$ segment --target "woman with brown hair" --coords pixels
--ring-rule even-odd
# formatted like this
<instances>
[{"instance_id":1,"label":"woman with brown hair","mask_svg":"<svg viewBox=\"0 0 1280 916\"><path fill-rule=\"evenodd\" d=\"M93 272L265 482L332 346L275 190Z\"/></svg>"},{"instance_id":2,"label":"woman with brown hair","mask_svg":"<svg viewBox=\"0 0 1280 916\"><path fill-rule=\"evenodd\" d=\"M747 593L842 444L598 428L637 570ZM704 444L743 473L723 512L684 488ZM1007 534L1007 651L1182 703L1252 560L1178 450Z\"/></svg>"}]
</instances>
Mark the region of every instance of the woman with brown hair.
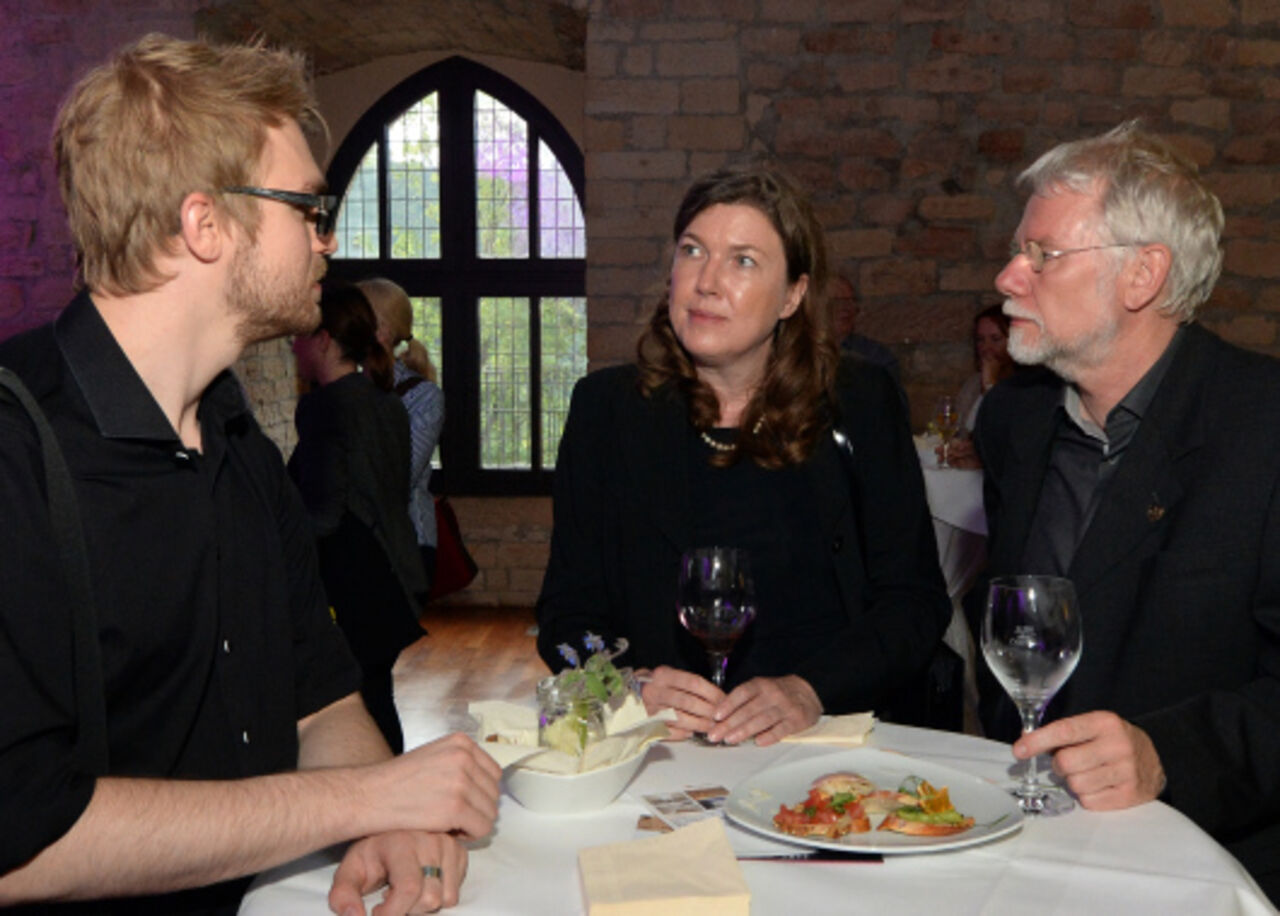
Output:
<instances>
[{"instance_id":1,"label":"woman with brown hair","mask_svg":"<svg viewBox=\"0 0 1280 916\"><path fill-rule=\"evenodd\" d=\"M956 398L957 408L961 418L963 430L969 434L975 427L977 410L983 397L996 384L1014 373L1016 366L1008 351L1010 320L1003 313L1001 305L992 305L975 314L972 331L975 372L963 384Z\"/></svg>"},{"instance_id":2,"label":"woman with brown hair","mask_svg":"<svg viewBox=\"0 0 1280 916\"><path fill-rule=\"evenodd\" d=\"M676 214L670 283L639 342L637 364L601 370L582 380L575 391L556 467L551 555L538 606L540 655L555 669L562 666L558 645L582 646L585 632L631 644L622 661L644 669L646 706L677 710L676 734L705 733L710 741L772 743L830 713L889 708L921 681L951 613L939 567L922 481L901 399L886 371L859 361L840 361L820 294L826 280L824 236L807 200L782 172L766 164L754 163L713 173L693 183ZM758 615L730 655L725 692L711 683L703 648L677 623L677 569L682 551L713 544L745 548L754 570Z\"/></svg>"},{"instance_id":3,"label":"woman with brown hair","mask_svg":"<svg viewBox=\"0 0 1280 916\"><path fill-rule=\"evenodd\" d=\"M960 422L959 435L937 448L939 461L945 456L948 464L953 468L982 469L982 463L975 450L972 435L982 401L989 390L1019 369L1008 352L1010 321L998 304L985 308L976 314L973 320L972 333L975 372L962 385L955 397L955 406Z\"/></svg>"}]
</instances>

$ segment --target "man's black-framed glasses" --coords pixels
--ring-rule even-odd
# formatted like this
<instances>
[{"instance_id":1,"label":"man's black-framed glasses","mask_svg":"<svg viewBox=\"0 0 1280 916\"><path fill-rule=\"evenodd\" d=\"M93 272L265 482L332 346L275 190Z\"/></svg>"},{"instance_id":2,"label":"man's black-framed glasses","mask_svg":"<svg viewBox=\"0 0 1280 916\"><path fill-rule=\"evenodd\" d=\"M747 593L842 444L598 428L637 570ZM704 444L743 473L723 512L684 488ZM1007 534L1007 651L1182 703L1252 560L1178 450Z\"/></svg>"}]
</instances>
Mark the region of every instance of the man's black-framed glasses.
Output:
<instances>
[{"instance_id":1,"label":"man's black-framed glasses","mask_svg":"<svg viewBox=\"0 0 1280 916\"><path fill-rule=\"evenodd\" d=\"M332 235L336 227L338 198L336 195L316 194L250 186L236 186L222 189L223 193L247 195L285 203L302 210L309 220L314 222L317 234L321 239Z\"/></svg>"},{"instance_id":2,"label":"man's black-framed glasses","mask_svg":"<svg viewBox=\"0 0 1280 916\"><path fill-rule=\"evenodd\" d=\"M1021 247L1014 241L1010 241L1009 256L1011 260L1019 255L1025 255L1033 272L1040 273L1047 261L1057 259L1075 253L1116 248L1122 248L1133 247L1134 243L1116 243L1067 249L1045 249L1038 241L1028 240Z\"/></svg>"}]
</instances>

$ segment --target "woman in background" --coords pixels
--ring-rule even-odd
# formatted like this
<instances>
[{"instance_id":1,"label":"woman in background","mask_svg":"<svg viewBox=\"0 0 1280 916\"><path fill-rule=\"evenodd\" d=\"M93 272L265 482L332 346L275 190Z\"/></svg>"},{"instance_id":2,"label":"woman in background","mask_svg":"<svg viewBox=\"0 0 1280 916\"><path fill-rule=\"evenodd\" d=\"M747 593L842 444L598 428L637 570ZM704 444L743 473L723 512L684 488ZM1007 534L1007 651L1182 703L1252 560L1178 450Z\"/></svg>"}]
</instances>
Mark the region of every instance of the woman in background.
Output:
<instances>
[{"instance_id":1,"label":"woman in background","mask_svg":"<svg viewBox=\"0 0 1280 916\"><path fill-rule=\"evenodd\" d=\"M974 318L972 332L975 372L963 384L957 396L956 402L963 429L967 434L973 430L979 405L984 395L997 383L1013 373L1015 365L1008 351L1007 346L1010 324L1008 317L1004 315L1000 305L994 305L980 311Z\"/></svg>"},{"instance_id":2,"label":"woman in background","mask_svg":"<svg viewBox=\"0 0 1280 916\"><path fill-rule=\"evenodd\" d=\"M972 331L975 373L965 380L956 397L956 407L961 423L960 435L944 445L938 446L938 456L941 460L944 447L947 461L951 467L967 469L981 469L982 464L975 451L971 437L976 421L978 410L985 395L994 385L1013 374L1017 367L1008 352L1007 346L1010 324L1000 305L993 305L979 312L974 318Z\"/></svg>"},{"instance_id":3,"label":"woman in background","mask_svg":"<svg viewBox=\"0 0 1280 916\"><path fill-rule=\"evenodd\" d=\"M372 306L377 318L377 334L382 345L393 354L404 344L403 354L394 360L394 389L401 399L409 418L411 447L409 513L413 523L429 586L434 579L437 530L433 495L430 490L432 456L436 448L445 417L445 400L437 381L436 371L423 344L413 338L413 318L411 301L404 289L386 278L373 278L357 284Z\"/></svg>"},{"instance_id":4,"label":"woman in background","mask_svg":"<svg viewBox=\"0 0 1280 916\"><path fill-rule=\"evenodd\" d=\"M317 536L320 571L333 612L363 670L362 696L394 753L403 751L403 736L393 697L391 670L401 650L422 635L417 621L428 589L407 508L410 452L408 417L392 388L392 358L376 338L376 318L364 294L351 285L328 285L321 298L321 326L313 335L296 338L293 346L300 378L317 386L299 400L295 418L299 441L287 465L301 492Z\"/></svg>"},{"instance_id":5,"label":"woman in background","mask_svg":"<svg viewBox=\"0 0 1280 916\"><path fill-rule=\"evenodd\" d=\"M824 236L807 200L781 171L759 163L706 175L688 190L676 215L668 290L639 342L637 363L593 372L576 386L556 465L551 553L537 609L539 653L553 669L564 666L557 645L582 646L584 632L631 643L621 661L645 670L644 700L650 711L669 706L678 712L673 734L705 733L710 741L772 743L830 713L902 708L924 717L927 711L907 697L922 682L951 614L903 401L886 370L861 360L841 363L821 296L826 280ZM711 544L745 548L752 564L759 613L730 655L725 692L711 683L705 652L677 622L677 570L682 551Z\"/></svg>"}]
</instances>

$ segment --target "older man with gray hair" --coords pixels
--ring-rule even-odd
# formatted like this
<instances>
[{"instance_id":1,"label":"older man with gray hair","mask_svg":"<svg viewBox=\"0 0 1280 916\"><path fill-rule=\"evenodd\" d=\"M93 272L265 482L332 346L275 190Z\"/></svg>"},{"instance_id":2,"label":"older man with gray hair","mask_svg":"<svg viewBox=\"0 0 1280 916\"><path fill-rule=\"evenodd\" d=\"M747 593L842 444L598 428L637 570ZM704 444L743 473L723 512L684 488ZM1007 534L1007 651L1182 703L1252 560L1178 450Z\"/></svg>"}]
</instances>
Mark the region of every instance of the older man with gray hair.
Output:
<instances>
[{"instance_id":1,"label":"older man with gray hair","mask_svg":"<svg viewBox=\"0 0 1280 916\"><path fill-rule=\"evenodd\" d=\"M1011 323L1009 350L1016 361L1044 368L1016 375L990 392L978 419L975 442L985 467L990 541L988 575L1035 573L1067 576L1077 586L1085 643L1077 670L1048 708L1044 725L1021 738L1014 706L988 673L981 672L981 718L989 736L1011 739L1019 759L1052 752L1054 767L1086 809L1116 809L1161 798L1190 816L1238 857L1273 898L1280 901L1280 362L1231 346L1194 323L1196 309L1211 293L1221 268L1222 209L1188 160L1131 121L1099 137L1060 145L1040 158L1019 179L1031 191L1005 267L995 281ZM970 596L971 623L976 624L985 578Z\"/></svg>"}]
</instances>

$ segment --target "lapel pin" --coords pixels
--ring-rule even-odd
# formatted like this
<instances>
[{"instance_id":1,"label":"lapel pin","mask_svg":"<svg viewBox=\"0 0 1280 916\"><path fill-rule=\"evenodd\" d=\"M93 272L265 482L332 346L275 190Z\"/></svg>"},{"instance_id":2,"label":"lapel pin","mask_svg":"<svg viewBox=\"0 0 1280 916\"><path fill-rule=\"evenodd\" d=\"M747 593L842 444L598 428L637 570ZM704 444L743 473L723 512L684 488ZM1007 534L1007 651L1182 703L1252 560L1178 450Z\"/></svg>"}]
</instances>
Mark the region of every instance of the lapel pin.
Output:
<instances>
[{"instance_id":1,"label":"lapel pin","mask_svg":"<svg viewBox=\"0 0 1280 916\"><path fill-rule=\"evenodd\" d=\"M1159 504L1158 496L1154 492L1151 504L1147 507L1146 516L1149 522L1154 523L1159 521L1165 516L1165 508Z\"/></svg>"}]
</instances>

